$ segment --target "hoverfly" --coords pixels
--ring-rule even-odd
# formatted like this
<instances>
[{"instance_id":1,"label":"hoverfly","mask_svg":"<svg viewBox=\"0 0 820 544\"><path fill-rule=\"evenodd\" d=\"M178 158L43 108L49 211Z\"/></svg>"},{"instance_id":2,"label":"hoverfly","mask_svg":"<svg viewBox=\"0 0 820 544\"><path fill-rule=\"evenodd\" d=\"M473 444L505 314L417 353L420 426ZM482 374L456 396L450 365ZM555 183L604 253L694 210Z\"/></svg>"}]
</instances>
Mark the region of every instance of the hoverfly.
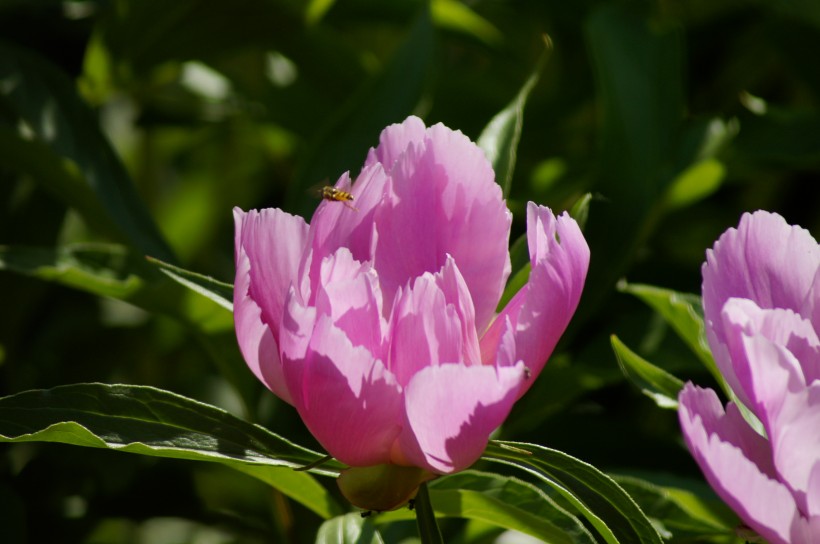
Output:
<instances>
[{"instance_id":1,"label":"hoverfly","mask_svg":"<svg viewBox=\"0 0 820 544\"><path fill-rule=\"evenodd\" d=\"M326 185L317 190L320 197L325 200L330 201L340 202L349 208L355 211L359 210L349 203L353 200L353 196L350 193L329 185Z\"/></svg>"}]
</instances>

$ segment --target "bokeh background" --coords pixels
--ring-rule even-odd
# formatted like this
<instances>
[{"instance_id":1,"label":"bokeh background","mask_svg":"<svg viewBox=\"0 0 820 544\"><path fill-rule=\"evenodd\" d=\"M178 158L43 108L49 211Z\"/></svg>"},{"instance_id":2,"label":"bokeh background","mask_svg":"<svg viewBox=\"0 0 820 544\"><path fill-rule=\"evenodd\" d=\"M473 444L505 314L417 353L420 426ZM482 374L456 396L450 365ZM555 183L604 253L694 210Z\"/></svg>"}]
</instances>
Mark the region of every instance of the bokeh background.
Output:
<instances>
[{"instance_id":1,"label":"bokeh background","mask_svg":"<svg viewBox=\"0 0 820 544\"><path fill-rule=\"evenodd\" d=\"M229 312L171 282L142 258L146 254L228 282L233 282L233 208L279 207L309 218L318 201L311 188L359 168L382 128L411 114L461 130L472 139L536 77L523 113L521 138L507 202L515 217L511 243L523 235L525 202L532 200L562 212L589 194L585 232L593 254L582 306L551 361L498 436L543 444L569 453L605 471L676 483L708 495L697 468L682 445L674 411L661 409L624 379L609 343L612 333L659 367L707 386L713 382L695 356L651 309L616 287L621 278L698 294L705 249L746 210L767 209L820 234L820 3L812 0L639 1L369 0L104 0L90 1L2 0L0 15L0 395L90 381L152 385L217 405L309 447L317 447L293 411L258 385L238 355ZM0 538L1 542L125 544L312 542L321 519L261 483L225 468L52 444L0 445ZM452 520L443 527L451 542L494 542L499 532ZM412 523L385 528L386 541L397 542L415 532Z\"/></svg>"}]
</instances>

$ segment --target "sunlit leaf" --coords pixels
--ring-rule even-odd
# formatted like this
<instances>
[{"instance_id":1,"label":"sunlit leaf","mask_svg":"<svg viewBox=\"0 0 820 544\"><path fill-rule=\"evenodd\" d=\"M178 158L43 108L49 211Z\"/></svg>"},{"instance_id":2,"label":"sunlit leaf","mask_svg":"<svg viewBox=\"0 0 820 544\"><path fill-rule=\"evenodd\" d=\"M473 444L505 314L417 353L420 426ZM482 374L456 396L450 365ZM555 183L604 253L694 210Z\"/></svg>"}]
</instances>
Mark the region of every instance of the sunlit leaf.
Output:
<instances>
[{"instance_id":1,"label":"sunlit leaf","mask_svg":"<svg viewBox=\"0 0 820 544\"><path fill-rule=\"evenodd\" d=\"M577 518L565 510L537 487L512 477L476 471L466 471L435 480L429 484L430 498L435 511L439 516L454 517L483 521L496 526L521 532L550 543L562 543L593 544L595 539ZM376 522L381 523L412 518L412 512L400 510L380 515Z\"/></svg>"},{"instance_id":2,"label":"sunlit leaf","mask_svg":"<svg viewBox=\"0 0 820 544\"><path fill-rule=\"evenodd\" d=\"M303 471L296 471L287 467L272 467L267 465L249 464L232 464L231 468L247 474L268 484L292 499L308 508L324 519L329 519L343 514L344 510L324 486L318 483L314 477Z\"/></svg>"},{"instance_id":3,"label":"sunlit leaf","mask_svg":"<svg viewBox=\"0 0 820 544\"><path fill-rule=\"evenodd\" d=\"M462 32L473 36L489 45L499 45L503 40L503 34L488 21L480 16L467 5L457 0L431 0L431 11L433 20L437 26Z\"/></svg>"},{"instance_id":4,"label":"sunlit leaf","mask_svg":"<svg viewBox=\"0 0 820 544\"><path fill-rule=\"evenodd\" d=\"M614 335L611 335L611 343L619 364L625 376L646 395L655 401L660 408L678 409L677 397L684 384L681 380L662 369L650 363L632 351Z\"/></svg>"},{"instance_id":5,"label":"sunlit leaf","mask_svg":"<svg viewBox=\"0 0 820 544\"><path fill-rule=\"evenodd\" d=\"M629 495L611 478L590 465L561 452L533 444L510 442L491 442L483 455L484 459L513 466L525 471L552 487L584 517L609 544L622 543L661 544L660 536L649 520Z\"/></svg>"},{"instance_id":6,"label":"sunlit leaf","mask_svg":"<svg viewBox=\"0 0 820 544\"><path fill-rule=\"evenodd\" d=\"M726 174L726 170L722 163L714 159L708 159L696 163L692 165L677 176L669 187L666 197L666 204L674 209L687 206L709 196L719 188Z\"/></svg>"},{"instance_id":7,"label":"sunlit leaf","mask_svg":"<svg viewBox=\"0 0 820 544\"><path fill-rule=\"evenodd\" d=\"M229 466L255 465L298 468L319 459L323 455L292 443L255 424L248 423L218 408L166 391L146 386L89 383L60 386L45 390L32 390L0 398L0 442L55 442L80 446L103 448L152 456L224 463ZM336 476L341 465L332 461L312 470L318 474Z\"/></svg>"},{"instance_id":8,"label":"sunlit leaf","mask_svg":"<svg viewBox=\"0 0 820 544\"><path fill-rule=\"evenodd\" d=\"M166 275L175 281L193 291L215 302L229 311L233 311L233 286L228 283L222 282L211 277L207 276L175 266L153 258L148 258L149 262L155 265Z\"/></svg>"},{"instance_id":9,"label":"sunlit leaf","mask_svg":"<svg viewBox=\"0 0 820 544\"><path fill-rule=\"evenodd\" d=\"M730 537L737 523L736 516L716 496L704 497L705 493L696 493L692 490L675 483L658 484L633 476L614 475L613 479L630 494L646 513L666 530L676 539L688 539L715 536ZM702 482L692 482L689 487L704 486Z\"/></svg>"},{"instance_id":10,"label":"sunlit leaf","mask_svg":"<svg viewBox=\"0 0 820 544\"><path fill-rule=\"evenodd\" d=\"M378 532L369 520L356 513L351 513L343 516L338 516L323 523L319 529L315 543L318 544L383 544L383 540Z\"/></svg>"}]
</instances>

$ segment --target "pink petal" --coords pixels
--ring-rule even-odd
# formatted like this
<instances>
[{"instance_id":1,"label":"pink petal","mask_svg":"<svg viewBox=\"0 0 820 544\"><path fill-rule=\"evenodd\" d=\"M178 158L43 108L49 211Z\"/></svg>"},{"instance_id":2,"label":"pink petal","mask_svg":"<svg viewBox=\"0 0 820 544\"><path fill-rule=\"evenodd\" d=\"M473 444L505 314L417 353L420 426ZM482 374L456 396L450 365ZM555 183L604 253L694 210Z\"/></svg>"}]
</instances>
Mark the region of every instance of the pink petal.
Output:
<instances>
[{"instance_id":1,"label":"pink petal","mask_svg":"<svg viewBox=\"0 0 820 544\"><path fill-rule=\"evenodd\" d=\"M391 318L389 370L395 374L400 384L404 386L408 384L415 374L425 367L447 363L462 363L463 346L461 321L455 307L447 302L444 292L438 286L435 278L432 274L426 273L416 279L411 286L397 293Z\"/></svg>"},{"instance_id":2,"label":"pink petal","mask_svg":"<svg viewBox=\"0 0 820 544\"><path fill-rule=\"evenodd\" d=\"M455 260L472 296L477 330L483 331L491 319L509 273L508 241L511 217L502 200L500 187L494 182L494 174L482 151L461 133L437 125L428 129L424 141L408 147L398 158L389 174L392 179L392 195L376 215L377 238L375 252L375 263L386 299L413 278L427 272L435 273L443 267L448 253ZM392 151L384 155L392 158Z\"/></svg>"},{"instance_id":3,"label":"pink petal","mask_svg":"<svg viewBox=\"0 0 820 544\"><path fill-rule=\"evenodd\" d=\"M341 247L347 248L355 260L363 262L372 260L373 249L374 217L378 206L385 197L388 186L388 180L381 166L377 164L371 167L365 167L351 188L349 174L344 174L335 185L338 189L351 191L353 202L322 201L311 219L309 236L311 252L302 261L299 273L309 277L309 286L302 294L307 300L312 298L307 291L314 292L319 279L319 271L323 258L334 253Z\"/></svg>"},{"instance_id":4,"label":"pink petal","mask_svg":"<svg viewBox=\"0 0 820 544\"><path fill-rule=\"evenodd\" d=\"M234 315L237 338L241 352L250 369L272 392L290 404L292 400L283 378L277 343L279 325L281 318L283 301L290 283L296 276L296 270L307 233L307 227L302 219L277 210L253 211L246 213L235 207L235 244L236 274L234 290Z\"/></svg>"},{"instance_id":5,"label":"pink petal","mask_svg":"<svg viewBox=\"0 0 820 544\"><path fill-rule=\"evenodd\" d=\"M530 203L528 207L528 229L527 233L532 267L527 285L519 291L502 311L481 340L482 361L495 360L506 317L515 327L515 356L529 368L533 376L537 376L543 367L569 322L579 302L589 263L589 249L577 223L565 213L556 219L550 210Z\"/></svg>"},{"instance_id":6,"label":"pink petal","mask_svg":"<svg viewBox=\"0 0 820 544\"><path fill-rule=\"evenodd\" d=\"M390 458L390 449L401 428L401 388L379 359L374 359L366 348L353 346L343 331L335 327L327 316L316 317L315 327L310 328L309 312L300 313L295 302L289 316L293 317L293 329L283 333L283 368L290 390L294 392L294 405L311 433L333 457L350 466L366 466L387 463ZM304 338L308 339L304 354L300 356ZM302 333L309 333L305 338Z\"/></svg>"},{"instance_id":7,"label":"pink petal","mask_svg":"<svg viewBox=\"0 0 820 544\"><path fill-rule=\"evenodd\" d=\"M374 358L386 360L387 356L386 335L387 325L382 315L382 299L377 276L368 263L360 263L354 260L347 248L340 248L336 253L324 259L321 265L321 279L315 302L318 314L330 316L334 325L343 331L354 346L362 346L368 349Z\"/></svg>"},{"instance_id":8,"label":"pink petal","mask_svg":"<svg viewBox=\"0 0 820 544\"><path fill-rule=\"evenodd\" d=\"M514 367L496 368L488 366L466 366L455 364L426 367L414 376L405 391L405 421L394 452L394 461L411 464L442 474L455 472L467 468L478 459L486 446L490 435L505 419L518 396L521 385L525 380L525 368L520 364Z\"/></svg>"},{"instance_id":9,"label":"pink petal","mask_svg":"<svg viewBox=\"0 0 820 544\"><path fill-rule=\"evenodd\" d=\"M805 301L820 265L820 248L808 231L796 226L791 226L779 215L761 211L750 214L744 214L741 218L738 228L727 230L707 253L707 259L702 268L703 280L703 304L707 325L713 327L716 342L722 342L723 332L719 318L720 311L729 298L744 298L753 300L762 308L774 308L791 309L798 313L806 306Z\"/></svg>"},{"instance_id":10,"label":"pink petal","mask_svg":"<svg viewBox=\"0 0 820 544\"><path fill-rule=\"evenodd\" d=\"M387 127L381 132L379 146L369 151L365 166L370 166L379 162L388 171L392 170L393 165L403 154L408 147L423 141L426 135L426 128L424 122L416 116L410 116L400 124L394 124Z\"/></svg>"},{"instance_id":11,"label":"pink petal","mask_svg":"<svg viewBox=\"0 0 820 544\"><path fill-rule=\"evenodd\" d=\"M259 380L263 382L274 394L284 401L292 404L291 397L284 380L277 344L270 328L262 321L261 310L254 300L248 296L250 281L250 262L246 254L242 251L237 257L233 307L236 333L239 346L245 360L249 367Z\"/></svg>"},{"instance_id":12,"label":"pink petal","mask_svg":"<svg viewBox=\"0 0 820 544\"><path fill-rule=\"evenodd\" d=\"M722 406L713 391L699 388L689 383L679 395L679 416L682 430L688 446L710 484L720 496L748 525L771 543L790 544L793 527L802 523L794 498L786 486L776 480L769 477L753 459L761 459L765 457L767 447L751 436L752 431L737 412L724 414Z\"/></svg>"},{"instance_id":13,"label":"pink petal","mask_svg":"<svg viewBox=\"0 0 820 544\"><path fill-rule=\"evenodd\" d=\"M299 265L306 247L308 228L301 217L291 215L276 209L252 210L246 213L236 207L234 211L236 240L235 247L237 263L241 254L247 255L250 266L249 272L250 280L247 295L254 300L261 310L263 321L270 326L276 340L287 293L290 285L296 281Z\"/></svg>"},{"instance_id":14,"label":"pink petal","mask_svg":"<svg viewBox=\"0 0 820 544\"><path fill-rule=\"evenodd\" d=\"M789 374L795 374L794 379L798 380L801 388L805 386L803 367L820 367L820 342L810 322L791 310L775 309L761 309L753 301L744 299L730 299L724 306L721 316L721 326L724 332L724 340L726 348L724 360L730 361L732 366L722 371L727 382L743 403L749 406L762 401L754 396L755 382L765 383L774 378L767 376L770 372L779 372L779 367L772 362L778 360L790 367ZM747 351L749 339L758 336L767 339L760 347L765 353L750 361ZM779 397L784 390L777 387L770 389L769 395ZM773 346L780 346L789 352L789 356L779 357L779 349Z\"/></svg>"}]
</instances>

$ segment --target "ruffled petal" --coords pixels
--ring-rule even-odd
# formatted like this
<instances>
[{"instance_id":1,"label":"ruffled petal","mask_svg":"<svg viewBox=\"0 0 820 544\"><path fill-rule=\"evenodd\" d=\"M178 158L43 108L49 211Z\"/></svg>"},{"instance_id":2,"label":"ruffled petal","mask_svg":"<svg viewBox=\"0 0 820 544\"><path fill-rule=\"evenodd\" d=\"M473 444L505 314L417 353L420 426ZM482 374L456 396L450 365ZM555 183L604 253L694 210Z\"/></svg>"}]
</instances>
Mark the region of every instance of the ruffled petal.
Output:
<instances>
[{"instance_id":1,"label":"ruffled petal","mask_svg":"<svg viewBox=\"0 0 820 544\"><path fill-rule=\"evenodd\" d=\"M283 370L290 389L294 393L294 405L311 433L333 457L350 466L366 466L385 463L390 460L390 448L400 431L402 400L400 387L391 373L366 348L353 346L343 331L334 326L328 316L317 316L311 330L304 313L301 317L293 296L294 305L288 317L293 317L293 324L302 323L282 335Z\"/></svg>"},{"instance_id":2,"label":"ruffled petal","mask_svg":"<svg viewBox=\"0 0 820 544\"><path fill-rule=\"evenodd\" d=\"M714 391L695 387L689 382L679 396L679 419L687 445L713 489L743 520L746 524L771 543L790 544L793 528L803 525L794 497L786 486L766 474L760 465L752 460L765 458L768 444L753 437L752 432L737 411L725 413Z\"/></svg>"},{"instance_id":3,"label":"ruffled petal","mask_svg":"<svg viewBox=\"0 0 820 544\"><path fill-rule=\"evenodd\" d=\"M386 340L387 325L382 315L382 298L377 276L369 263L361 263L354 260L347 248L341 248L332 255L323 260L321 267L319 290L315 298L315 306L319 314L329 316L335 326L343 331L354 346L362 346L369 350L373 358L386 360L387 351Z\"/></svg>"},{"instance_id":4,"label":"ruffled petal","mask_svg":"<svg viewBox=\"0 0 820 544\"><path fill-rule=\"evenodd\" d=\"M455 260L472 296L477 330L482 332L492 318L510 269L508 245L511 216L503 201L500 188L494 181L493 171L481 150L461 133L437 125L427 130L424 140L408 147L397 159L389 173L392 180L392 193L376 215L376 226L379 234L375 249L375 263L387 298L413 278L427 272L435 273L443 267L448 254Z\"/></svg>"},{"instance_id":5,"label":"ruffled petal","mask_svg":"<svg viewBox=\"0 0 820 544\"><path fill-rule=\"evenodd\" d=\"M291 397L284 380L277 344L270 327L262 320L260 308L248 294L250 282L250 262L243 250L237 257L233 304L235 327L239 347L248 366L257 377L261 381L276 395L284 401L292 404Z\"/></svg>"},{"instance_id":6,"label":"ruffled petal","mask_svg":"<svg viewBox=\"0 0 820 544\"><path fill-rule=\"evenodd\" d=\"M809 232L799 226L791 226L779 215L762 211L742 215L738 228L727 230L707 253L707 259L702 268L703 280L703 300L705 319L708 325L714 328L716 342L723 342L723 332L719 317L724 304L731 298L744 298L753 300L762 308L781 308L801 312L806 305L805 301L820 266L820 248Z\"/></svg>"},{"instance_id":7,"label":"ruffled petal","mask_svg":"<svg viewBox=\"0 0 820 544\"><path fill-rule=\"evenodd\" d=\"M454 305L448 304L444 293L437 284L435 276L426 273L416 279L410 287L399 291L396 297L391 318L389 369L395 374L400 384L407 385L415 374L425 367L447 363L462 363L463 350L461 321Z\"/></svg>"},{"instance_id":8,"label":"ruffled petal","mask_svg":"<svg viewBox=\"0 0 820 544\"><path fill-rule=\"evenodd\" d=\"M378 147L370 149L364 166L369 166L380 163L387 171L391 170L394 164L403 154L407 148L424 140L427 130L423 121L415 116L411 116L399 124L394 124L387 127L381 132Z\"/></svg>"},{"instance_id":9,"label":"ruffled petal","mask_svg":"<svg viewBox=\"0 0 820 544\"><path fill-rule=\"evenodd\" d=\"M810 322L790 310L760 308L751 300L733 298L726 303L721 314L721 326L724 332L725 354L732 366L722 372L729 385L743 403L750 407L754 405L770 413L787 383L777 379L777 385L766 387L775 377L769 373L781 374L782 370L774 361L789 366L788 374L784 380L793 381L796 388L804 388L806 381L802 367L820 367L820 342ZM759 344L760 354L749 353L750 339L758 336L765 340ZM788 351L789 355L779 356L780 349ZM764 388L756 394L754 390ZM762 399L758 394L766 394ZM768 408L759 403L765 402Z\"/></svg>"},{"instance_id":10,"label":"ruffled petal","mask_svg":"<svg viewBox=\"0 0 820 544\"><path fill-rule=\"evenodd\" d=\"M291 403L291 397L283 378L277 343L284 299L291 284L295 280L307 233L307 226L301 218L273 209L245 212L235 207L235 254L236 274L234 290L234 318L238 344L245 360L252 371L272 392L285 401Z\"/></svg>"},{"instance_id":11,"label":"ruffled petal","mask_svg":"<svg viewBox=\"0 0 820 544\"><path fill-rule=\"evenodd\" d=\"M532 266L528 283L519 291L502 311L481 340L482 359L486 362L495 360L503 329L507 326L504 319L509 319L515 329L515 356L529 368L533 376L538 375L568 324L579 302L589 263L589 249L577 223L565 213L556 219L549 209L530 203L528 207L528 241Z\"/></svg>"},{"instance_id":12,"label":"ruffled petal","mask_svg":"<svg viewBox=\"0 0 820 544\"><path fill-rule=\"evenodd\" d=\"M350 252L355 260L362 262L372 261L374 228L374 216L379 205L386 196L388 188L388 179L380 165L365 167L351 188L347 172L334 185L339 189L351 192L354 199L350 202L324 201L320 203L311 220L309 235L309 253L302 259L299 274L309 279L303 291L303 295L306 300L311 300L315 294L320 277L319 273L323 259L343 246Z\"/></svg>"},{"instance_id":13,"label":"ruffled petal","mask_svg":"<svg viewBox=\"0 0 820 544\"><path fill-rule=\"evenodd\" d=\"M504 421L517 397L526 374L523 364L512 367L497 368L481 365L468 367L456 364L447 364L423 369L415 375L405 390L404 414L405 422L393 452L394 462L418 466L440 474L450 473L465 469L477 460L486 447L490 434Z\"/></svg>"},{"instance_id":14,"label":"ruffled petal","mask_svg":"<svg viewBox=\"0 0 820 544\"><path fill-rule=\"evenodd\" d=\"M237 264L242 253L247 256L249 263L249 284L247 295L254 300L261 310L263 322L269 325L276 340L283 312L284 302L291 284L297 281L299 266L306 248L308 229L307 225L301 217L291 215L276 209L252 210L246 213L236 207L234 211L235 227L235 256Z\"/></svg>"}]
</instances>

